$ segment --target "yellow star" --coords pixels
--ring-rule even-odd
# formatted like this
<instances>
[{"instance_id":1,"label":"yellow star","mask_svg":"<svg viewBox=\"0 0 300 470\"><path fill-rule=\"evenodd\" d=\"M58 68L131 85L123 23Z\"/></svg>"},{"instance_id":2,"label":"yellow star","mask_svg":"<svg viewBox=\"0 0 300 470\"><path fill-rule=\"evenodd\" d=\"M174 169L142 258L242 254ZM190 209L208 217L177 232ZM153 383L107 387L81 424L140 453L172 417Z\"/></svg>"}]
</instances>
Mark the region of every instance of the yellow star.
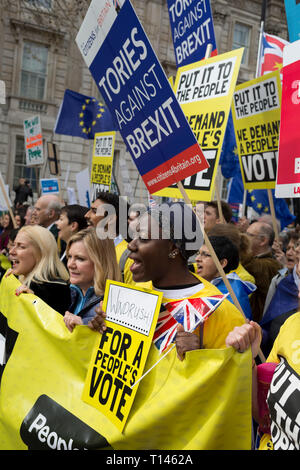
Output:
<instances>
[{"instance_id":1,"label":"yellow star","mask_svg":"<svg viewBox=\"0 0 300 470\"><path fill-rule=\"evenodd\" d=\"M86 105L82 105L82 110L85 110L86 109Z\"/></svg>"},{"instance_id":2,"label":"yellow star","mask_svg":"<svg viewBox=\"0 0 300 470\"><path fill-rule=\"evenodd\" d=\"M84 101L88 104L90 101L90 99L87 99Z\"/></svg>"},{"instance_id":3,"label":"yellow star","mask_svg":"<svg viewBox=\"0 0 300 470\"><path fill-rule=\"evenodd\" d=\"M255 201L256 197L255 199L255 196L251 196L251 200L254 201Z\"/></svg>"},{"instance_id":4,"label":"yellow star","mask_svg":"<svg viewBox=\"0 0 300 470\"><path fill-rule=\"evenodd\" d=\"M84 124L84 121L80 121L79 124L81 126L85 125Z\"/></svg>"},{"instance_id":5,"label":"yellow star","mask_svg":"<svg viewBox=\"0 0 300 470\"><path fill-rule=\"evenodd\" d=\"M100 113L99 114L98 113L96 117L99 118L103 115Z\"/></svg>"},{"instance_id":6,"label":"yellow star","mask_svg":"<svg viewBox=\"0 0 300 470\"><path fill-rule=\"evenodd\" d=\"M267 208L266 206L264 209L264 212L268 212L269 210L268 206Z\"/></svg>"},{"instance_id":7,"label":"yellow star","mask_svg":"<svg viewBox=\"0 0 300 470\"><path fill-rule=\"evenodd\" d=\"M96 123L96 122L95 119L92 123L93 127Z\"/></svg>"},{"instance_id":8,"label":"yellow star","mask_svg":"<svg viewBox=\"0 0 300 470\"><path fill-rule=\"evenodd\" d=\"M258 209L261 209L262 207L262 203L258 203L257 206Z\"/></svg>"},{"instance_id":9,"label":"yellow star","mask_svg":"<svg viewBox=\"0 0 300 470\"><path fill-rule=\"evenodd\" d=\"M84 113L82 111L79 115L79 117L84 117Z\"/></svg>"}]
</instances>

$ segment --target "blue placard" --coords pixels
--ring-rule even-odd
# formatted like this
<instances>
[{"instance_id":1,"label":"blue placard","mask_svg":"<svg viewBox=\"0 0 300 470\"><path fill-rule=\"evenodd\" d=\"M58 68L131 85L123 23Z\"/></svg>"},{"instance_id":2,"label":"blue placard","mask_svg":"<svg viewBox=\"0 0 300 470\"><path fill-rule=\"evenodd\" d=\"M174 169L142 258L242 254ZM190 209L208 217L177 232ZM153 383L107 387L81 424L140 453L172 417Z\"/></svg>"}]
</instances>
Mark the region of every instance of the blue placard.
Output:
<instances>
[{"instance_id":1,"label":"blue placard","mask_svg":"<svg viewBox=\"0 0 300 470\"><path fill-rule=\"evenodd\" d=\"M292 42L296 41L300 39L300 0L285 0L285 6L287 21L289 36L289 41Z\"/></svg>"},{"instance_id":2,"label":"blue placard","mask_svg":"<svg viewBox=\"0 0 300 470\"><path fill-rule=\"evenodd\" d=\"M209 167L170 85L129 0L125 1L117 15L111 19L108 32L98 27L100 23L105 26L105 16L103 12L97 17L97 11L101 11L102 2L92 1L92 13L88 11L89 27L84 22L76 39L78 45L106 103L111 112L130 153L150 193L155 192ZM100 45L97 51L92 51L97 39ZM93 12L97 21L92 28ZM88 57L93 52L92 60ZM106 15L111 14L107 9ZM107 5L112 4L108 0Z\"/></svg>"},{"instance_id":3,"label":"blue placard","mask_svg":"<svg viewBox=\"0 0 300 470\"><path fill-rule=\"evenodd\" d=\"M205 56L207 46L211 43L212 49L211 56L217 55L217 49L215 37L213 21L210 4L210 0L168 0L168 8L177 67L187 65L202 60Z\"/></svg>"},{"instance_id":4,"label":"blue placard","mask_svg":"<svg viewBox=\"0 0 300 470\"><path fill-rule=\"evenodd\" d=\"M59 187L58 180L56 179L41 179L40 181L41 187L41 191L43 195L53 193L59 193Z\"/></svg>"}]
</instances>

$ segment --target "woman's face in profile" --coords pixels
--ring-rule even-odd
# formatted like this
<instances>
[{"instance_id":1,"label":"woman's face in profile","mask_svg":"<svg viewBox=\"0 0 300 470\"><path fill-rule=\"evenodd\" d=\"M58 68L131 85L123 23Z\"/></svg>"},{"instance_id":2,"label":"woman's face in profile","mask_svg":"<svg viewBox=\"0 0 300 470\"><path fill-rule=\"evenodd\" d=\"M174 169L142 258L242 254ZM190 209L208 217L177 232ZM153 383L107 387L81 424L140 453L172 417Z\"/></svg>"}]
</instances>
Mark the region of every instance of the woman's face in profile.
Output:
<instances>
[{"instance_id":1,"label":"woman's face in profile","mask_svg":"<svg viewBox=\"0 0 300 470\"><path fill-rule=\"evenodd\" d=\"M10 249L9 254L12 264L13 274L17 276L22 275L27 276L34 268L36 264L36 254L33 246L31 242L29 237L24 233L21 232L17 234L13 247Z\"/></svg>"}]
</instances>

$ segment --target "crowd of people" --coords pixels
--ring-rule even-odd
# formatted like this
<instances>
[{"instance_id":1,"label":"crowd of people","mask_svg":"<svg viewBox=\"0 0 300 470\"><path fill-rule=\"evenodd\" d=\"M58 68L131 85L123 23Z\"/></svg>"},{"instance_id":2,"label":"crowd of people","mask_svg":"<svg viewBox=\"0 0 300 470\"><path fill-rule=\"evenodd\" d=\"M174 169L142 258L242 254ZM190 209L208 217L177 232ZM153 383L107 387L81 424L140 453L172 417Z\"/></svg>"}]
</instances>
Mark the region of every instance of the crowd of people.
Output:
<instances>
[{"instance_id":1,"label":"crowd of people","mask_svg":"<svg viewBox=\"0 0 300 470\"><path fill-rule=\"evenodd\" d=\"M120 205L120 197L108 192L100 192L89 208L78 205L65 205L57 195L42 195L33 206L18 202L13 213L19 224L14 227L9 212L2 216L0 237L2 258L1 276L15 275L22 282L15 295L34 293L63 316L66 327L71 333L77 325L88 325L91 329L103 332L105 328L105 314L101 308L106 280L110 279L157 290L164 292L161 311L168 302L181 299L203 297L228 292L227 280L235 296L230 295L210 317L193 332L184 331L183 325L178 324L175 342L179 360L183 360L188 351L204 348L213 349L232 347L241 353L251 346L253 357L253 420L257 436L271 448L294 448L299 448L300 434L295 429L299 408L291 408L295 416L289 416L294 427L288 432L285 421L276 413L276 405L281 396L270 388L269 400L271 418L267 429L261 425L260 403L257 399L259 387L259 374L263 370L264 362L259 355L260 350L268 363L280 364L299 377L299 360L291 361L292 353L300 358L299 334L298 292L300 276L300 233L296 227L289 227L275 239L272 217L266 216L250 221L244 217L237 222L233 221L231 207L223 201L203 203L203 220L196 215L200 213L181 202L157 204L146 208L144 212L136 209L131 210L127 203ZM16 333L9 329L5 318L0 313L0 332L6 339L6 363L12 351L16 340ZM121 207L126 210L126 234L121 226ZM226 280L214 262L214 252L226 276ZM275 431L285 438L274 438ZM203 239L203 228L209 242Z\"/></svg>"}]
</instances>

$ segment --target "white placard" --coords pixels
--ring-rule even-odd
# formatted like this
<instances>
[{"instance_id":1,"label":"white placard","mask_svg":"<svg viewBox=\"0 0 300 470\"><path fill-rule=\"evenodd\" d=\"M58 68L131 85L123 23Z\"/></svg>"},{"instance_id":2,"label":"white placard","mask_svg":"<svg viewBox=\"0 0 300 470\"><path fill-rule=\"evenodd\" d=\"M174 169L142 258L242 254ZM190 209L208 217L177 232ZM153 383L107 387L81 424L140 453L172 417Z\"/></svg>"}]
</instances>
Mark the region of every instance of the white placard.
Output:
<instances>
[{"instance_id":1,"label":"white placard","mask_svg":"<svg viewBox=\"0 0 300 470\"><path fill-rule=\"evenodd\" d=\"M106 308L106 319L121 326L123 326L148 336L154 316L157 303L159 299L158 296L150 293L141 291L127 287L110 283Z\"/></svg>"},{"instance_id":2,"label":"white placard","mask_svg":"<svg viewBox=\"0 0 300 470\"><path fill-rule=\"evenodd\" d=\"M79 204L86 207L90 207L90 177L88 168L87 168L82 171L76 174L76 179L77 189Z\"/></svg>"},{"instance_id":3,"label":"white placard","mask_svg":"<svg viewBox=\"0 0 300 470\"><path fill-rule=\"evenodd\" d=\"M42 137L40 117L35 115L34 117L24 120L24 134L26 157L26 166L33 167L31 166L43 165L44 161L43 150L43 141Z\"/></svg>"}]
</instances>

